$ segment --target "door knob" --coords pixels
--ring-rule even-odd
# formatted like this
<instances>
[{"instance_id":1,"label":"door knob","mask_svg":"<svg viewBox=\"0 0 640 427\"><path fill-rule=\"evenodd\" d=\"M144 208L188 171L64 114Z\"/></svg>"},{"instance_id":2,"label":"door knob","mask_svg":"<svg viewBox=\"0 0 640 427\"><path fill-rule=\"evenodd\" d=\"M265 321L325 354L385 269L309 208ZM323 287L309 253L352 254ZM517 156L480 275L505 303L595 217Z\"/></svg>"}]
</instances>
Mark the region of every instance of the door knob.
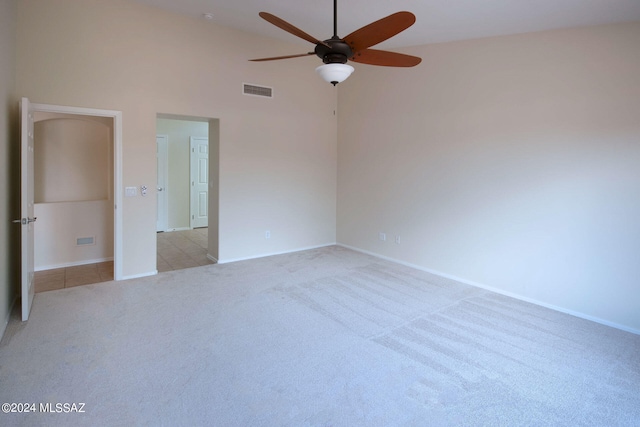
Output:
<instances>
[{"instance_id":1,"label":"door knob","mask_svg":"<svg viewBox=\"0 0 640 427\"><path fill-rule=\"evenodd\" d=\"M163 188L161 187L157 187L157 191L163 191Z\"/></svg>"}]
</instances>

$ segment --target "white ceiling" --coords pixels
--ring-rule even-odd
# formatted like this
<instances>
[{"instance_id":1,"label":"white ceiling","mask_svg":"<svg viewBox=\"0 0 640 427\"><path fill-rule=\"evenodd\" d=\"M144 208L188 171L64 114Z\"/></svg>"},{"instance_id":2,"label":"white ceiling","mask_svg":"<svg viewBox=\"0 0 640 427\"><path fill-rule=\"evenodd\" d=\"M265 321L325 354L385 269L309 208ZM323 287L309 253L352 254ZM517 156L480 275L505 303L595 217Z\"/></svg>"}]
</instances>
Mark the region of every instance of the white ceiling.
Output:
<instances>
[{"instance_id":1,"label":"white ceiling","mask_svg":"<svg viewBox=\"0 0 640 427\"><path fill-rule=\"evenodd\" d=\"M415 13L417 21L413 26L378 47L391 48L482 37L630 21L640 21L640 0L392 0L338 0L338 36L343 37L362 26L398 11L406 10ZM257 14L261 11L270 12L319 39L327 39L333 35L333 2L329 0L133 0L142 3L182 14L201 18L204 13L213 13L213 23L305 45L309 44L261 19Z\"/></svg>"}]
</instances>

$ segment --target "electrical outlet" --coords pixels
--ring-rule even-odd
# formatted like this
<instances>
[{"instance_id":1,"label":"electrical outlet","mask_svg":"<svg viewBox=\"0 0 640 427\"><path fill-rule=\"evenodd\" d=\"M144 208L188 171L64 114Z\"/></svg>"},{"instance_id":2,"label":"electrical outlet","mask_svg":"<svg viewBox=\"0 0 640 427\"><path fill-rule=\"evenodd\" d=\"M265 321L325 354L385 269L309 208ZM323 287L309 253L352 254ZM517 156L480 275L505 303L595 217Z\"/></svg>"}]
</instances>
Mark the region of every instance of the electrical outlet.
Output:
<instances>
[{"instance_id":1,"label":"electrical outlet","mask_svg":"<svg viewBox=\"0 0 640 427\"><path fill-rule=\"evenodd\" d=\"M265 231L265 239L270 239L271 235L269 230Z\"/></svg>"},{"instance_id":2,"label":"electrical outlet","mask_svg":"<svg viewBox=\"0 0 640 427\"><path fill-rule=\"evenodd\" d=\"M386 234L381 232L379 234L379 240L382 241L386 241Z\"/></svg>"}]
</instances>

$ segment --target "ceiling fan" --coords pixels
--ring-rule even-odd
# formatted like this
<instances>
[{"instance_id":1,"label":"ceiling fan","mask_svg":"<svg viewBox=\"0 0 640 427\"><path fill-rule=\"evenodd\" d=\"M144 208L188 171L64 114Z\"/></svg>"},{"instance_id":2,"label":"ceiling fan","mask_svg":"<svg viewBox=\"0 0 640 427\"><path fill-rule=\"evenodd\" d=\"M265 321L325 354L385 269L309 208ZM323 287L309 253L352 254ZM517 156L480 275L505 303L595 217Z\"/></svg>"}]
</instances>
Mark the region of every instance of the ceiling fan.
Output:
<instances>
[{"instance_id":1,"label":"ceiling fan","mask_svg":"<svg viewBox=\"0 0 640 427\"><path fill-rule=\"evenodd\" d=\"M316 45L314 51L302 54L256 59L250 61L268 61L316 55L323 60L324 64L316 69L324 80L335 85L347 79L355 69L346 62L351 61L371 65L401 67L412 67L417 65L421 62L421 58L404 54L381 50L370 49L370 47L382 42L409 28L417 20L412 13L404 11L395 13L365 26L342 38L337 35L337 0L334 0L334 20L333 25L334 35L329 39L322 41L306 33L289 23L267 12L260 12L259 16L274 25L290 33Z\"/></svg>"}]
</instances>

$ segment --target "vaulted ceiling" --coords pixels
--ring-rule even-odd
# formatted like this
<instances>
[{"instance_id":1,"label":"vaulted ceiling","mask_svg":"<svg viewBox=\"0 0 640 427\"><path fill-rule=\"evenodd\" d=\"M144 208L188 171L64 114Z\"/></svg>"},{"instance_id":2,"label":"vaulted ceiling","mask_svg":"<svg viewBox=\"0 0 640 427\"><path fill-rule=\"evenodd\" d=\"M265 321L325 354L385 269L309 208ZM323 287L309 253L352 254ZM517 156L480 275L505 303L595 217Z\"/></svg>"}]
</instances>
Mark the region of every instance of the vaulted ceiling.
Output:
<instances>
[{"instance_id":1,"label":"vaulted ceiling","mask_svg":"<svg viewBox=\"0 0 640 427\"><path fill-rule=\"evenodd\" d=\"M417 22L410 29L377 46L385 48L391 48L474 38L629 21L640 21L640 0L393 0L338 0L338 35L342 37L363 26L397 11L407 10L416 14ZM162 8L174 12L204 19L203 14L212 14L211 21L221 25L304 45L306 42L279 29L259 18L258 12L265 11L274 14L319 39L329 38L333 32L333 2L329 0L133 0L140 3Z\"/></svg>"}]
</instances>

